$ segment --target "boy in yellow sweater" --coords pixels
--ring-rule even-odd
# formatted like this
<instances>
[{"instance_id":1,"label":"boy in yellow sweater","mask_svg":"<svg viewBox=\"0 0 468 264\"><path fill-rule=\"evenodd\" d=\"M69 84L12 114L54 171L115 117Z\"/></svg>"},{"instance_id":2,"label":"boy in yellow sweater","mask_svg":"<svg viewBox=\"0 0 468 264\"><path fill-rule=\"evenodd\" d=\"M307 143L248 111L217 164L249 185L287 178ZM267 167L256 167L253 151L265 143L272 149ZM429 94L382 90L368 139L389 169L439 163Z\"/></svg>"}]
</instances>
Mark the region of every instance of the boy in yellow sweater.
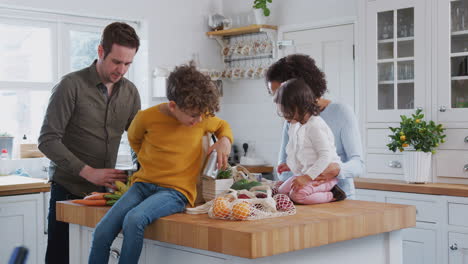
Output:
<instances>
[{"instance_id":1,"label":"boy in yellow sweater","mask_svg":"<svg viewBox=\"0 0 468 264\"><path fill-rule=\"evenodd\" d=\"M137 263L142 249L144 231L147 225L162 217L184 211L187 204L193 205L196 197L196 186L197 178L201 169L202 153L202 138L208 132L214 133L219 140L207 151L217 150L218 156L218 167L225 167L233 139L232 132L227 122L213 115L219 110L219 92L209 78L197 71L193 65L183 65L175 69L168 78L167 95L169 102L157 105L138 113L129 127L128 134L130 145L138 156L141 167L134 175L134 184L113 206L98 224L94 232L90 255L88 263L107 263L111 244L122 228L124 237L119 263Z\"/></svg>"}]
</instances>

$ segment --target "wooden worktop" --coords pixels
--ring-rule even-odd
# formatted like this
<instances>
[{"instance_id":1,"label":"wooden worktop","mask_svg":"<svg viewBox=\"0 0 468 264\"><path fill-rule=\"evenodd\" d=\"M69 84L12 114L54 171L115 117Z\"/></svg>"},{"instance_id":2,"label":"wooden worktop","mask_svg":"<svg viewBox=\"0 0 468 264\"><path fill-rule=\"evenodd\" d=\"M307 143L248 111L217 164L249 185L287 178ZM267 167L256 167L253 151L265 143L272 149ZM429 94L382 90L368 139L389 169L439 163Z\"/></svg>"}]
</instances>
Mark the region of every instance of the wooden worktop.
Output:
<instances>
[{"instance_id":1,"label":"wooden worktop","mask_svg":"<svg viewBox=\"0 0 468 264\"><path fill-rule=\"evenodd\" d=\"M297 206L297 215L252 221L230 221L210 219L207 214L197 215L191 215L182 213L164 217L148 226L145 232L145 238L156 240L163 242L247 258L259 258L333 243L392 231L415 226L416 217L414 206L362 201L345 200L345 201L317 205ZM57 202L57 220L94 228L110 207L92 207L75 204L68 202Z\"/></svg>"},{"instance_id":2,"label":"wooden worktop","mask_svg":"<svg viewBox=\"0 0 468 264\"><path fill-rule=\"evenodd\" d=\"M401 192L416 193L425 194L440 195L455 196L468 197L468 185L458 184L433 183L419 184L410 184L403 181L393 180L379 179L359 178L355 178L354 180L356 188L389 191Z\"/></svg>"},{"instance_id":3,"label":"wooden worktop","mask_svg":"<svg viewBox=\"0 0 468 264\"><path fill-rule=\"evenodd\" d=\"M50 192L50 186L45 179L30 178L28 177L12 175L13 176L0 176L0 196L24 194L43 192Z\"/></svg>"}]
</instances>

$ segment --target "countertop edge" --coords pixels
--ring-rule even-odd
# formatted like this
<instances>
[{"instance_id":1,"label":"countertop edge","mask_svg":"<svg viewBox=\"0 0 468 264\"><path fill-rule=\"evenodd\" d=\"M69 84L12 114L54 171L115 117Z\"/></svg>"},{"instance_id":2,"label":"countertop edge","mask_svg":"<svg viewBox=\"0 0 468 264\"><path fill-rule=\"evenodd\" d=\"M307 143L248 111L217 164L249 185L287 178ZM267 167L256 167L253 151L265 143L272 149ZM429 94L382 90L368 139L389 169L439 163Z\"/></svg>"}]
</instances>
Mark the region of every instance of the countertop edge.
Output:
<instances>
[{"instance_id":1,"label":"countertop edge","mask_svg":"<svg viewBox=\"0 0 468 264\"><path fill-rule=\"evenodd\" d=\"M405 183L407 182L396 180L378 179L364 178L355 178L354 180L356 188L361 189L379 190L386 191L402 192L423 194L438 195L454 196L463 197L468 197L468 185L458 184L435 183L417 184Z\"/></svg>"}]
</instances>

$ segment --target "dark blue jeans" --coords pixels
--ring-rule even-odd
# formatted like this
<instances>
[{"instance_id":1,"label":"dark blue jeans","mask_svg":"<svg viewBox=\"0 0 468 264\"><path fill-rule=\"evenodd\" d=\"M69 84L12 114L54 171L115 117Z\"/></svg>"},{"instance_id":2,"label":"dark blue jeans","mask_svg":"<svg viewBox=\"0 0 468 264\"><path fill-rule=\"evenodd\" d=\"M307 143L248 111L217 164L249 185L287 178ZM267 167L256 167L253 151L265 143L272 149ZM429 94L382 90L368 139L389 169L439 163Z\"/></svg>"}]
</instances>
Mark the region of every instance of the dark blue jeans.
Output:
<instances>
[{"instance_id":1,"label":"dark blue jeans","mask_svg":"<svg viewBox=\"0 0 468 264\"><path fill-rule=\"evenodd\" d=\"M113 241L122 229L124 236L119 263L130 264L136 264L140 256L143 244L144 232L147 225L160 218L166 216L184 211L187 203L186 197L178 191L170 188L161 187L150 183L136 182L110 209L97 225L93 234L93 240L88 264L99 264L108 263L110 247Z\"/></svg>"},{"instance_id":2,"label":"dark blue jeans","mask_svg":"<svg viewBox=\"0 0 468 264\"><path fill-rule=\"evenodd\" d=\"M51 194L49 207L48 220L48 241L45 262L47 264L69 264L69 226L67 222L56 221L56 202L59 201L74 199L80 199L82 198L72 194L68 191L62 186L56 183L51 183Z\"/></svg>"}]
</instances>

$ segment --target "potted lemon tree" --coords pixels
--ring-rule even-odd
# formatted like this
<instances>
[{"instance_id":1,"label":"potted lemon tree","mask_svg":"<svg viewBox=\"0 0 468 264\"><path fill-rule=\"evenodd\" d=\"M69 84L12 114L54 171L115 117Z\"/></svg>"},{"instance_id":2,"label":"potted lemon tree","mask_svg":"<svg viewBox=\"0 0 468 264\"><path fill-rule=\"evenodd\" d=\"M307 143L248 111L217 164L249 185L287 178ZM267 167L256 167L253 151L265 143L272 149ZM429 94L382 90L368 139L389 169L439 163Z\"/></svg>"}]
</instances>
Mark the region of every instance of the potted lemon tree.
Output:
<instances>
[{"instance_id":1,"label":"potted lemon tree","mask_svg":"<svg viewBox=\"0 0 468 264\"><path fill-rule=\"evenodd\" d=\"M398 151L403 152L403 169L406 182L413 183L425 183L430 182L431 170L431 155L436 153L436 149L440 144L445 142L444 127L440 124L436 124L432 121L423 121L424 115L420 109L419 109L410 117L402 115L401 118L400 127L389 127L392 133L389 137L391 138L391 142L386 146L394 152Z\"/></svg>"}]
</instances>

